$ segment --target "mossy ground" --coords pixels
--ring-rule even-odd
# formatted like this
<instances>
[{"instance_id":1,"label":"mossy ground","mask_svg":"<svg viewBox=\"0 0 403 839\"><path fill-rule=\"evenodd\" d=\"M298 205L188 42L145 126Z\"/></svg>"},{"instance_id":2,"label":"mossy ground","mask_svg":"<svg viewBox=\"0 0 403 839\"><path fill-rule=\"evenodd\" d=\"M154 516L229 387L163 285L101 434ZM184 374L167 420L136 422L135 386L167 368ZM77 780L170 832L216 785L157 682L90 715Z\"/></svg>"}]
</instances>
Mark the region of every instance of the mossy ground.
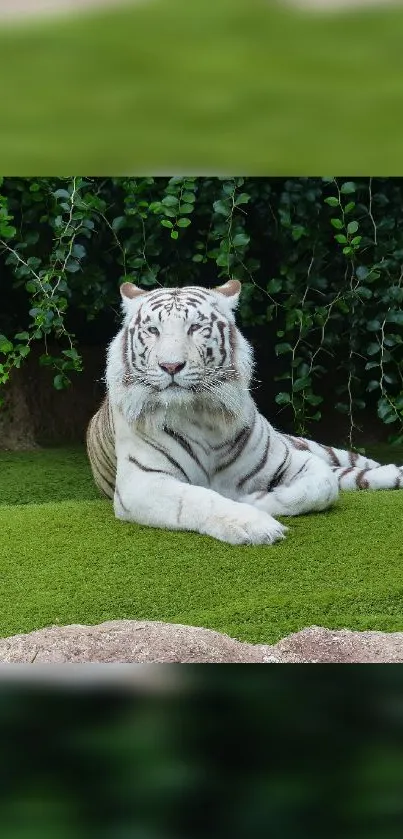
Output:
<instances>
[{"instance_id":1,"label":"mossy ground","mask_svg":"<svg viewBox=\"0 0 403 839\"><path fill-rule=\"evenodd\" d=\"M403 491L344 493L336 507L327 513L288 520L290 530L286 541L272 547L233 547L193 533L178 533L131 525L115 520L111 504L97 497L83 449L51 449L32 453L0 453L0 635L5 636L54 624L83 623L93 624L110 619L150 619L206 626L252 642L273 642L291 632L313 624L337 628L403 630ZM370 453L385 461L403 461L403 452L383 449Z\"/></svg>"}]
</instances>

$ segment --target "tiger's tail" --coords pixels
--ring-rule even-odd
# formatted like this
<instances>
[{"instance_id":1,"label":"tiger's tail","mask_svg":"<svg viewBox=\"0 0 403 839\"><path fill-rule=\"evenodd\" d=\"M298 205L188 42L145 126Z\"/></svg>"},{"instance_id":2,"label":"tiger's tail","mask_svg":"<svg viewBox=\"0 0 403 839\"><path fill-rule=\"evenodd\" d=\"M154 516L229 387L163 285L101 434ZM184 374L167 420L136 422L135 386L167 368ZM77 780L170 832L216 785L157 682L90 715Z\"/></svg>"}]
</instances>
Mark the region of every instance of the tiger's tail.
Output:
<instances>
[{"instance_id":1,"label":"tiger's tail","mask_svg":"<svg viewBox=\"0 0 403 839\"><path fill-rule=\"evenodd\" d=\"M403 489L403 466L398 466L393 464L383 465L376 461L354 452L320 444L305 438L286 435L293 447L301 451L308 451L325 461L330 465L337 476L340 489L347 490L353 490L370 489L374 490L387 489Z\"/></svg>"}]
</instances>

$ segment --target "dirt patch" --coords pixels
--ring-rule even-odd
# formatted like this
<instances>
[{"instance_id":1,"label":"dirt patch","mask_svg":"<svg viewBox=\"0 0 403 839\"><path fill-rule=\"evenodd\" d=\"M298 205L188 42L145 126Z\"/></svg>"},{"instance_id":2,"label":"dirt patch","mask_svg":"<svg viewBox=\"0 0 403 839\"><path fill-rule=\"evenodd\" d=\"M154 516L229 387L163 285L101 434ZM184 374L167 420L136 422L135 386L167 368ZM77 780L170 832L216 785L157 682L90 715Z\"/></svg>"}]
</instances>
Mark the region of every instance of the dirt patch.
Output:
<instances>
[{"instance_id":1,"label":"dirt patch","mask_svg":"<svg viewBox=\"0 0 403 839\"><path fill-rule=\"evenodd\" d=\"M67 663L312 663L403 663L403 632L389 633L371 631L363 632L344 630L335 631L321 627L310 627L286 637L274 645L255 645L241 642L221 633L203 628L158 622L121 620L107 622L94 626L74 625L59 627L53 626L27 634L21 634L0 640L0 663L62 664Z\"/></svg>"}]
</instances>

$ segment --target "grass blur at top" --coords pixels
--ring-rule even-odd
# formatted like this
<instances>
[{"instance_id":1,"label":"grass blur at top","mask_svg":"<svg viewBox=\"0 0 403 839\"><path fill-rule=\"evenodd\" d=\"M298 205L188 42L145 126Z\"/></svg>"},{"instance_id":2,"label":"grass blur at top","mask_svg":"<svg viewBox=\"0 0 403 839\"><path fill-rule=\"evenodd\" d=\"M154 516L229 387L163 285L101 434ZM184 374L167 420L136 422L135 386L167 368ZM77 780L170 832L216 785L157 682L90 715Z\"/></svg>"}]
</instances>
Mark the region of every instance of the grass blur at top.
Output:
<instances>
[{"instance_id":1,"label":"grass blur at top","mask_svg":"<svg viewBox=\"0 0 403 839\"><path fill-rule=\"evenodd\" d=\"M18 23L3 23L0 33L4 91L0 114L0 154L3 174L67 174L75 170L89 174L158 171L247 171L251 174L323 174L325 170L388 175L401 167L400 127L403 50L403 8L399 5L352 9L332 15L305 11L280 0L146 0L59 17L18 18Z\"/></svg>"}]
</instances>

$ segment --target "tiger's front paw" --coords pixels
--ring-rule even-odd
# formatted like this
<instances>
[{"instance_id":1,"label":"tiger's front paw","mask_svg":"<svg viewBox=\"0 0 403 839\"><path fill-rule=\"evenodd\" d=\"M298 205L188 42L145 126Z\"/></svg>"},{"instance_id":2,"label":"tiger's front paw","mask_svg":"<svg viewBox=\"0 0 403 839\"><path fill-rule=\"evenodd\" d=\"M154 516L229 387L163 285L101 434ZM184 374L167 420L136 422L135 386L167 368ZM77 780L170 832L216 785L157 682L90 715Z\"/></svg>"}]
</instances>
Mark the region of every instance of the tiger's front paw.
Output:
<instances>
[{"instance_id":1,"label":"tiger's front paw","mask_svg":"<svg viewBox=\"0 0 403 839\"><path fill-rule=\"evenodd\" d=\"M207 523L209 528L205 532L219 540L235 545L248 544L246 545L272 544L284 538L287 531L286 527L277 521L271 516L246 504L237 503L229 513L217 514Z\"/></svg>"}]
</instances>

